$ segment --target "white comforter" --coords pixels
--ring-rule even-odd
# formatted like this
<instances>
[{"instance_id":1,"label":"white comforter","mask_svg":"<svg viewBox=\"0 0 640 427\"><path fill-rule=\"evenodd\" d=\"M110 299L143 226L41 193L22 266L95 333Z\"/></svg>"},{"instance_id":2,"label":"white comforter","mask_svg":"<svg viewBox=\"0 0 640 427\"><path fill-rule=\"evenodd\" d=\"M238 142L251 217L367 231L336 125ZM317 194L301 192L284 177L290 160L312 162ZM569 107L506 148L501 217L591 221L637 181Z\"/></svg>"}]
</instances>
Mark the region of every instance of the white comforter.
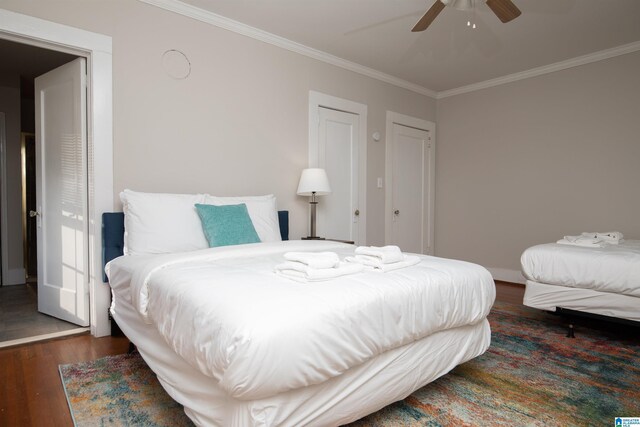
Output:
<instances>
[{"instance_id":1,"label":"white comforter","mask_svg":"<svg viewBox=\"0 0 640 427\"><path fill-rule=\"evenodd\" d=\"M113 286L125 286L123 278L130 275L131 298L134 305L146 321L154 324L172 349L204 374L213 377L228 394L239 399L258 399L286 391L326 381L386 351L420 339L437 331L480 322L487 316L495 297L495 288L491 275L482 267L466 262L423 256L421 264L387 273L370 271L317 283L299 283L274 274L274 266L283 261L283 253L290 251L335 251L342 257L353 254L353 246L336 243L312 241L290 241L217 248L182 254L117 258L106 267Z\"/></svg>"},{"instance_id":2,"label":"white comforter","mask_svg":"<svg viewBox=\"0 0 640 427\"><path fill-rule=\"evenodd\" d=\"M607 245L601 248L589 248L557 244L544 244L531 247L524 251L521 257L522 270L525 277L538 283L583 288L604 292L640 297L640 240L627 240L617 245Z\"/></svg>"}]
</instances>

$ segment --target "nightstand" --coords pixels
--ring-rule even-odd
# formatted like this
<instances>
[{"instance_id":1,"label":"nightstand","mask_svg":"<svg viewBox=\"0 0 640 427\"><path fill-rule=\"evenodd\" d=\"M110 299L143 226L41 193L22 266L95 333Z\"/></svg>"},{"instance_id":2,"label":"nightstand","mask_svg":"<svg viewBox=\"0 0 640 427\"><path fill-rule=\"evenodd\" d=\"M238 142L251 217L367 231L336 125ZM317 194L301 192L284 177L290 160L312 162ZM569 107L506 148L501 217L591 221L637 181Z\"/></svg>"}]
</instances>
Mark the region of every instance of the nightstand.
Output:
<instances>
[{"instance_id":1,"label":"nightstand","mask_svg":"<svg viewBox=\"0 0 640 427\"><path fill-rule=\"evenodd\" d=\"M307 237L302 237L301 240L321 240L328 241L339 242L349 244L355 244L355 242L354 241L338 239L334 239L317 237L313 238Z\"/></svg>"}]
</instances>

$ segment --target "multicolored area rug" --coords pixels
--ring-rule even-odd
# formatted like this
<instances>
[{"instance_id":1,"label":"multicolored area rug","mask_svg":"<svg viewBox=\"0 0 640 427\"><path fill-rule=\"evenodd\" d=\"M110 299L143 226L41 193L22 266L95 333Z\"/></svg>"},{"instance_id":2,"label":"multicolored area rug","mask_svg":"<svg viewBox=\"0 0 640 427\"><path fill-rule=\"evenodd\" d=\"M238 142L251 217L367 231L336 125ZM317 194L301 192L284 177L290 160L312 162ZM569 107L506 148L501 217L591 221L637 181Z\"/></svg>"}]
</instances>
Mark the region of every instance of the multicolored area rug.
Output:
<instances>
[{"instance_id":1,"label":"multicolored area rug","mask_svg":"<svg viewBox=\"0 0 640 427\"><path fill-rule=\"evenodd\" d=\"M193 425L183 411L183 407L172 399L164 390L153 373L137 353L105 357L94 361L75 364L61 365L59 369L75 425L79 427L110 426L146 426L150 427L161 426L188 426Z\"/></svg>"},{"instance_id":2,"label":"multicolored area rug","mask_svg":"<svg viewBox=\"0 0 640 427\"><path fill-rule=\"evenodd\" d=\"M577 320L576 339L567 338L567 321L561 317L527 307L497 302L489 317L492 330L492 345L485 354L458 367L448 374L415 392L410 396L350 425L350 427L381 426L387 427L396 426L615 426L614 417L640 417L640 338L637 330L621 332L611 325L585 320Z\"/></svg>"},{"instance_id":3,"label":"multicolored area rug","mask_svg":"<svg viewBox=\"0 0 640 427\"><path fill-rule=\"evenodd\" d=\"M485 354L456 368L450 373L417 391L410 396L350 425L350 427L445 426L614 426L614 417L640 417L640 340L637 329L622 333L594 322L578 322L575 339L566 338L565 322L562 318L524 307L497 302L491 314L492 344ZM169 398L139 356L135 354L109 357L86 363L60 366L60 371L76 426L192 426L178 404Z\"/></svg>"}]
</instances>

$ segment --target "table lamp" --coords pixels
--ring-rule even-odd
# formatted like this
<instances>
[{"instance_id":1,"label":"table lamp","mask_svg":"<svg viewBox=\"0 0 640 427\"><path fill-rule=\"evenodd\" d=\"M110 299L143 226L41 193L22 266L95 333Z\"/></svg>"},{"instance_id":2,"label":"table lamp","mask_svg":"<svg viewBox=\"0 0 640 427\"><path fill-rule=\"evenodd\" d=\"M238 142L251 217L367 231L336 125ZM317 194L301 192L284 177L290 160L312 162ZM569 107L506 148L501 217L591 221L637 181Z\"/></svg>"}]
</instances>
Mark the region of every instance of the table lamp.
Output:
<instances>
[{"instance_id":1,"label":"table lamp","mask_svg":"<svg viewBox=\"0 0 640 427\"><path fill-rule=\"evenodd\" d=\"M310 204L311 208L310 229L310 234L306 239L321 239L316 236L316 209L317 203L316 196L326 195L331 193L328 177L324 169L320 168L307 168L302 171L297 191L298 195L311 197Z\"/></svg>"}]
</instances>

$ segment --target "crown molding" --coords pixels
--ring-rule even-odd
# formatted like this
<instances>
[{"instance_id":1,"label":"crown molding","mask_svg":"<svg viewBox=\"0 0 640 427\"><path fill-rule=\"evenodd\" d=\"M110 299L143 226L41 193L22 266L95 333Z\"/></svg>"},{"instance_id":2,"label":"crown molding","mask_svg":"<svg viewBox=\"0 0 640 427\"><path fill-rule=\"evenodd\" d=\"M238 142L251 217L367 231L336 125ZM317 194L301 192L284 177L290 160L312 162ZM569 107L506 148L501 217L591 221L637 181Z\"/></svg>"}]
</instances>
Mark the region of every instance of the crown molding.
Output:
<instances>
[{"instance_id":1,"label":"crown molding","mask_svg":"<svg viewBox=\"0 0 640 427\"><path fill-rule=\"evenodd\" d=\"M635 42L604 50L563 61L548 65L531 69L526 71L516 73L453 89L438 92L435 98L440 99L448 97L471 92L538 76L579 66L595 62L638 51L640 51L640 41Z\"/></svg>"},{"instance_id":2,"label":"crown molding","mask_svg":"<svg viewBox=\"0 0 640 427\"><path fill-rule=\"evenodd\" d=\"M151 5L206 23L291 51L371 78L423 95L436 99L438 93L430 89L338 57L301 44L214 13L182 2L178 0L138 0L144 3Z\"/></svg>"},{"instance_id":3,"label":"crown molding","mask_svg":"<svg viewBox=\"0 0 640 427\"><path fill-rule=\"evenodd\" d=\"M222 28L317 60L435 99L441 99L505 84L599 61L626 54L640 51L640 41L635 42L547 65L516 73L448 90L438 92L393 76L321 51L211 12L185 3L179 0L138 0L141 2Z\"/></svg>"}]
</instances>

